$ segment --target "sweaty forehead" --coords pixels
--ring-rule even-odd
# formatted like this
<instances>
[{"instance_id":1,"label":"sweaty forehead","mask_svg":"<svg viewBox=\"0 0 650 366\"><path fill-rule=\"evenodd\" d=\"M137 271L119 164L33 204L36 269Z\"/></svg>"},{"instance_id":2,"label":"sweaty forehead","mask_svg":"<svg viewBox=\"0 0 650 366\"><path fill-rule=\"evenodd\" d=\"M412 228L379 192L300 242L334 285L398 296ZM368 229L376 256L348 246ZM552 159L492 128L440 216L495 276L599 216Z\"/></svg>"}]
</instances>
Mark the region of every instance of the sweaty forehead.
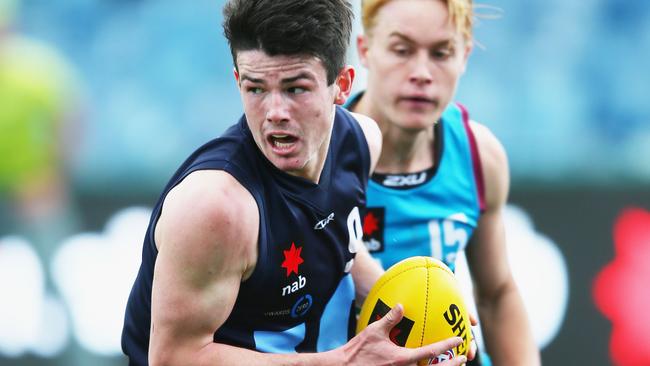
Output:
<instances>
[{"instance_id":1,"label":"sweaty forehead","mask_svg":"<svg viewBox=\"0 0 650 366\"><path fill-rule=\"evenodd\" d=\"M250 50L248 51L240 51L237 55L237 65L239 74L243 77L248 77L258 79L292 77L299 74L308 76L314 79L322 78L326 78L326 71L322 62L317 57L308 55L294 55L290 56L284 55L280 55L270 56L264 52L259 50Z\"/></svg>"}]
</instances>

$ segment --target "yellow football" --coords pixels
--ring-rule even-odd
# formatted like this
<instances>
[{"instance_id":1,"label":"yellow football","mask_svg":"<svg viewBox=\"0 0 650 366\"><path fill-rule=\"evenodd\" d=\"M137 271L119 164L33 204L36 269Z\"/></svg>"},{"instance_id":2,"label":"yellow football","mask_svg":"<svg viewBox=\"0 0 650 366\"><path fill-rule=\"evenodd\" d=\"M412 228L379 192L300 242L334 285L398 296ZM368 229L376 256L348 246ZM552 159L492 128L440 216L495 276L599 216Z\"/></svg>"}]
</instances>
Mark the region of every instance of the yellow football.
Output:
<instances>
[{"instance_id":1,"label":"yellow football","mask_svg":"<svg viewBox=\"0 0 650 366\"><path fill-rule=\"evenodd\" d=\"M442 261L429 257L417 256L402 260L388 269L374 285L364 302L358 319L357 334L371 323L381 318L396 304L401 303L404 308L404 318L390 332L390 339L398 345L413 348L433 343L454 336L460 336L464 342L447 354L422 364L433 364L456 355L467 355L472 337L467 309L464 303L460 288L453 273Z\"/></svg>"}]
</instances>

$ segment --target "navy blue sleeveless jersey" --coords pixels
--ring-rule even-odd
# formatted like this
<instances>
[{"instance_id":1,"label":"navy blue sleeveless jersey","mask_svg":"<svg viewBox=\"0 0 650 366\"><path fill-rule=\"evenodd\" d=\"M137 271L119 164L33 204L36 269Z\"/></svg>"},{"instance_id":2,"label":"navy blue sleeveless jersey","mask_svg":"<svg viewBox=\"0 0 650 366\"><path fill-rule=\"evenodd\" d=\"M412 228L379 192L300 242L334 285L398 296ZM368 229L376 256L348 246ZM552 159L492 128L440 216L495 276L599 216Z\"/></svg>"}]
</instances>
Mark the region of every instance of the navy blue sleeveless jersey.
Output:
<instances>
[{"instance_id":1,"label":"navy blue sleeveless jersey","mask_svg":"<svg viewBox=\"0 0 650 366\"><path fill-rule=\"evenodd\" d=\"M202 146L188 158L171 179L154 209L144 242L141 266L128 300L122 337L122 348L130 360L130 365L146 365L149 341L152 280L157 251L154 241L154 231L165 195L189 174L197 170L214 169L227 171L252 194L258 206L260 215L257 264L251 277L242 283L234 308L227 320L214 334L214 341L264 352L281 353L326 351L344 344L353 334L355 326L354 287L350 274L356 243L361 241L362 233L359 209L365 205L365 193L370 165L369 149L363 133L356 120L344 109L337 107L328 155L318 184L288 174L274 167L257 148L244 117L221 136Z\"/></svg>"}]
</instances>

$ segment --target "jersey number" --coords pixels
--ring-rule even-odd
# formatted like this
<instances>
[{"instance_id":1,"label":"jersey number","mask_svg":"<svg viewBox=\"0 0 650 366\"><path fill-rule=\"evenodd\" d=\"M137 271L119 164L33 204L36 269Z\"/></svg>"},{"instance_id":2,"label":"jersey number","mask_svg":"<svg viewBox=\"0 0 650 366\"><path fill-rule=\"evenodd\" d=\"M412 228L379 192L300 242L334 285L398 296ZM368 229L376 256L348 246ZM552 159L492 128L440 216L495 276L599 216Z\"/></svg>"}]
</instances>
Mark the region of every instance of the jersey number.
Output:
<instances>
[{"instance_id":1,"label":"jersey number","mask_svg":"<svg viewBox=\"0 0 650 366\"><path fill-rule=\"evenodd\" d=\"M455 261L459 250L463 250L466 245L469 238L469 234L464 226L463 218L456 217L456 220L448 219L435 219L430 221L428 226L430 237L431 253L432 257L440 259L454 271Z\"/></svg>"}]
</instances>

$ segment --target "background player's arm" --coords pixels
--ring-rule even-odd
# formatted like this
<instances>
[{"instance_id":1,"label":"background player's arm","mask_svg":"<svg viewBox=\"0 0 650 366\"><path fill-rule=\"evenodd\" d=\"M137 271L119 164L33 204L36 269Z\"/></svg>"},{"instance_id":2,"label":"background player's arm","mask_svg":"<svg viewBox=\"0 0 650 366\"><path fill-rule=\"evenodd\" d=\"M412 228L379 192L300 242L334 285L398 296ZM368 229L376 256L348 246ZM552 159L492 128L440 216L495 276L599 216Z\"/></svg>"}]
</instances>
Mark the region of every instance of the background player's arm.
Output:
<instances>
[{"instance_id":1,"label":"background player's arm","mask_svg":"<svg viewBox=\"0 0 650 366\"><path fill-rule=\"evenodd\" d=\"M507 157L501 144L485 126L472 122L471 126L477 140L484 177L486 205L486 210L480 219L476 230L467 249L467 258L475 288L477 306L487 350L495 365L540 365L540 357L533 338L525 308L511 273L506 252L505 233L502 212L507 200L509 188L509 175Z\"/></svg>"},{"instance_id":2,"label":"background player's arm","mask_svg":"<svg viewBox=\"0 0 650 366\"><path fill-rule=\"evenodd\" d=\"M159 251L154 273L152 296L152 324L148 363L153 366L162 365L245 365L249 366L304 365L372 365L376 364L411 365L417 360L442 352L459 344L459 340L448 340L417 349L408 349L394 345L388 338L388 332L401 318L399 310L391 316L376 322L344 346L329 352L305 354L267 354L213 342L213 334L227 319L235 303L241 282L252 274L257 258L257 245L259 221L259 212L253 197L232 176L220 171L199 171L191 174L167 195L155 235ZM444 366L459 366L461 360L452 360Z\"/></svg>"},{"instance_id":3,"label":"background player's arm","mask_svg":"<svg viewBox=\"0 0 650 366\"><path fill-rule=\"evenodd\" d=\"M357 306L361 306L374 284L384 272L384 270L378 262L372 258L365 246L361 241L356 244L357 250L353 267L351 271L355 285L356 297Z\"/></svg>"},{"instance_id":4,"label":"background player's arm","mask_svg":"<svg viewBox=\"0 0 650 366\"><path fill-rule=\"evenodd\" d=\"M363 301L369 292L372 286L384 271L379 263L372 258L363 244L360 241L357 246L357 253L355 257L355 263L352 270L352 275L355 283L356 293L356 300L359 305L363 303ZM374 120L364 115L356 113L352 113L361 126L367 141L369 147L371 160L370 173L374 170L381 152L382 140L382 135L378 126Z\"/></svg>"},{"instance_id":5,"label":"background player's arm","mask_svg":"<svg viewBox=\"0 0 650 366\"><path fill-rule=\"evenodd\" d=\"M364 133L369 149L371 161L370 172L371 174L373 172L379 158L381 152L382 146L382 134L376 122L371 118L365 115L357 113L351 112L353 116L357 119Z\"/></svg>"}]
</instances>

